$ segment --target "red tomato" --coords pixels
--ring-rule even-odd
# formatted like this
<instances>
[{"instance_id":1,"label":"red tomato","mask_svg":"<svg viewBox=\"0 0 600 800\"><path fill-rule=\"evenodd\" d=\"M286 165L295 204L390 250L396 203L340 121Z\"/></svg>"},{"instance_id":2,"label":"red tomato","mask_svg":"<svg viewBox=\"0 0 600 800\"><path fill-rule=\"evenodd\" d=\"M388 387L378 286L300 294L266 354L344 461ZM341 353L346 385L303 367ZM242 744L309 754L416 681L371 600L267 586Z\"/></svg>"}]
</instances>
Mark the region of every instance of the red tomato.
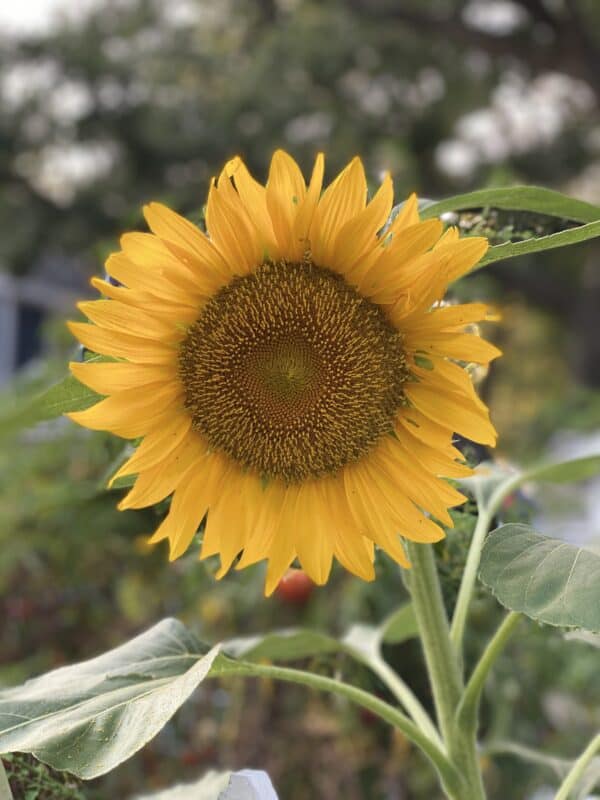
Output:
<instances>
[{"instance_id":1,"label":"red tomato","mask_svg":"<svg viewBox=\"0 0 600 800\"><path fill-rule=\"evenodd\" d=\"M277 596L283 601L292 605L304 605L308 600L315 586L314 582L300 569L290 568L281 579L276 589Z\"/></svg>"}]
</instances>

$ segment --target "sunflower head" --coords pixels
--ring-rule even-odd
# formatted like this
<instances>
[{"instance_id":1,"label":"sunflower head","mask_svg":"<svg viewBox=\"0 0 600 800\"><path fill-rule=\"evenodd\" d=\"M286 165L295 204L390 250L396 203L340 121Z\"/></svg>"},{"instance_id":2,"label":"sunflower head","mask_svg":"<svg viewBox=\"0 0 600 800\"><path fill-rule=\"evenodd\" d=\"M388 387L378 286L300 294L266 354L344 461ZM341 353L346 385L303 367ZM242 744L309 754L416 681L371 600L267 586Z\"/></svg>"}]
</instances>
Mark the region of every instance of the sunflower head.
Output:
<instances>
[{"instance_id":1,"label":"sunflower head","mask_svg":"<svg viewBox=\"0 0 600 800\"><path fill-rule=\"evenodd\" d=\"M220 554L220 578L236 560L238 569L268 558L266 593L272 592L285 570L296 558L315 583L326 582L334 556L350 571L367 580L373 579L374 544L408 567L401 538L430 543L445 535L435 520L451 526L448 510L465 499L443 479L470 474L452 440L454 432L492 446L496 437L485 407L474 391L465 363L487 363L500 352L468 329L488 313L484 304L448 305L441 303L448 284L472 268L488 248L485 238L460 239L455 229L444 231L440 220L420 222L416 197L412 195L388 225L394 194L389 175L369 203L363 165L356 157L323 192L323 157L318 155L308 185L294 160L279 150L273 156L266 187L254 180L239 157L230 161L209 189L205 233L161 204L151 203L144 211L152 233L123 235L122 250L109 258L105 268L114 282L91 281L105 299L79 304L90 323L71 323L72 332L88 348L111 359L103 363L71 363L76 378L106 397L92 408L69 415L80 424L142 442L113 477L138 476L119 508L144 507L172 495L170 510L151 540L169 539L171 559L183 554L206 516L201 557Z\"/></svg>"}]
</instances>

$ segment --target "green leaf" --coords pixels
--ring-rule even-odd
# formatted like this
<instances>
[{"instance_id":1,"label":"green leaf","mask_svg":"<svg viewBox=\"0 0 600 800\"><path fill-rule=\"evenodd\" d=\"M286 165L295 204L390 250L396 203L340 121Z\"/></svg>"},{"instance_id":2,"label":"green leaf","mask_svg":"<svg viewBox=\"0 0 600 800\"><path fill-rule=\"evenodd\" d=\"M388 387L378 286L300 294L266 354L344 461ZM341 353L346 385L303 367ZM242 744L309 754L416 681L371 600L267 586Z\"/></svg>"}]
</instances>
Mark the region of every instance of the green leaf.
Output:
<instances>
[{"instance_id":1,"label":"green leaf","mask_svg":"<svg viewBox=\"0 0 600 800\"><path fill-rule=\"evenodd\" d=\"M341 642L343 649L349 653L358 660L366 664L377 658L380 652L381 640L381 632L380 628L364 624L358 623L351 626L344 635Z\"/></svg>"},{"instance_id":2,"label":"green leaf","mask_svg":"<svg viewBox=\"0 0 600 800\"><path fill-rule=\"evenodd\" d=\"M223 643L222 652L234 658L243 658L250 661L259 661L263 659L283 662L318 656L345 652L362 661L367 660L379 651L381 643L396 644L418 635L418 628L412 605L408 603L399 608L379 627L358 623L351 626L340 640L326 634L308 629L294 628L285 629L261 635L234 638Z\"/></svg>"},{"instance_id":3,"label":"green leaf","mask_svg":"<svg viewBox=\"0 0 600 800\"><path fill-rule=\"evenodd\" d=\"M13 796L3 764L0 758L0 796L1 800L13 800Z\"/></svg>"},{"instance_id":4,"label":"green leaf","mask_svg":"<svg viewBox=\"0 0 600 800\"><path fill-rule=\"evenodd\" d=\"M561 194L557 192L539 187L517 186L507 188L482 190L459 195L429 205L421 211L424 219L435 217L445 212L464 209L489 207L538 213L584 223L577 227L540 237L535 237L519 242L509 242L491 247L474 269L478 269L494 262L578 243L600 236L600 207Z\"/></svg>"},{"instance_id":5,"label":"green leaf","mask_svg":"<svg viewBox=\"0 0 600 800\"><path fill-rule=\"evenodd\" d=\"M193 800L216 800L221 797L221 793L227 788L232 774L231 771L222 772L210 771L196 782L181 784L161 791L148 794L138 795L132 800Z\"/></svg>"},{"instance_id":6,"label":"green leaf","mask_svg":"<svg viewBox=\"0 0 600 800\"><path fill-rule=\"evenodd\" d=\"M541 237L533 237L524 241L516 242L509 242L489 248L487 252L474 268L476 270L494 262L520 256L580 243L600 236L600 220Z\"/></svg>"},{"instance_id":7,"label":"green leaf","mask_svg":"<svg viewBox=\"0 0 600 800\"><path fill-rule=\"evenodd\" d=\"M121 476L115 480L112 484L110 488L113 490L117 490L132 487L137 479L138 475L134 474L132 475L125 475ZM105 487L105 484L102 484L103 488Z\"/></svg>"},{"instance_id":8,"label":"green leaf","mask_svg":"<svg viewBox=\"0 0 600 800\"><path fill-rule=\"evenodd\" d=\"M0 436L9 435L23 428L56 418L67 412L71 412L85 410L100 400L102 396L80 383L74 376L69 375L32 400L25 400L21 396L17 401L17 407L0 417ZM89 359L91 361L102 360L100 356Z\"/></svg>"},{"instance_id":9,"label":"green leaf","mask_svg":"<svg viewBox=\"0 0 600 800\"><path fill-rule=\"evenodd\" d=\"M454 196L428 205L422 209L421 216L425 219L437 217L446 212L489 207L510 210L531 212L584 223L600 220L600 207L562 194L552 190L535 186L519 186L480 190Z\"/></svg>"},{"instance_id":10,"label":"green leaf","mask_svg":"<svg viewBox=\"0 0 600 800\"><path fill-rule=\"evenodd\" d=\"M507 468L494 462L481 462L473 476L460 480L460 484L472 492L480 510L487 510L494 513L505 496L529 481L556 483L574 482L592 477L600 472L600 454L556 463L543 463L524 468L520 470Z\"/></svg>"},{"instance_id":11,"label":"green leaf","mask_svg":"<svg viewBox=\"0 0 600 800\"><path fill-rule=\"evenodd\" d=\"M588 645L596 648L600 648L600 635L580 630L573 630L564 634L564 639L568 641L574 641Z\"/></svg>"},{"instance_id":12,"label":"green leaf","mask_svg":"<svg viewBox=\"0 0 600 800\"><path fill-rule=\"evenodd\" d=\"M27 752L56 769L64 769L84 779L90 779L106 773L131 756L158 733L209 672L217 657L220 648L207 649L178 620L166 619L124 645L88 661L58 669L18 687L0 692L0 752Z\"/></svg>"},{"instance_id":13,"label":"green leaf","mask_svg":"<svg viewBox=\"0 0 600 800\"><path fill-rule=\"evenodd\" d=\"M409 639L417 637L419 634L418 624L412 603L406 603L390 616L384 622L381 628L382 640L384 644L399 644Z\"/></svg>"},{"instance_id":14,"label":"green leaf","mask_svg":"<svg viewBox=\"0 0 600 800\"><path fill-rule=\"evenodd\" d=\"M235 658L242 658L252 661L258 661L265 659L276 661L284 661L297 660L341 651L343 647L342 643L334 638L322 633L305 629L285 629L263 635L234 638L222 644L223 652Z\"/></svg>"},{"instance_id":15,"label":"green leaf","mask_svg":"<svg viewBox=\"0 0 600 800\"><path fill-rule=\"evenodd\" d=\"M294 668L252 663L270 657L295 658L340 651L351 654L380 674L376 667L383 628L355 625L345 641L308 631L283 631L263 637L249 637L230 641L210 649L202 643L177 620L167 619L124 645L88 661L56 670L17 687L0 691L0 753L26 752L56 769L66 770L84 779L93 779L113 769L136 752L161 730L201 681L208 677L247 676L272 677L336 693L390 720L412 740L419 744L438 766L445 768L430 740L400 712L365 692L338 680ZM359 627L366 633L366 639L356 635ZM233 655L246 655L246 660L236 660Z\"/></svg>"},{"instance_id":16,"label":"green leaf","mask_svg":"<svg viewBox=\"0 0 600 800\"><path fill-rule=\"evenodd\" d=\"M522 612L536 621L551 625L579 628L593 632L600 632L600 555L580 547L541 535L528 526L521 524L506 524L489 534L482 552L480 575L482 582L489 587L501 604L512 610Z\"/></svg>"},{"instance_id":17,"label":"green leaf","mask_svg":"<svg viewBox=\"0 0 600 800\"><path fill-rule=\"evenodd\" d=\"M554 483L565 483L583 480L594 476L600 473L600 455L596 455L569 460L564 462L545 464L530 468L525 471L524 476L524 480L533 480Z\"/></svg>"}]
</instances>

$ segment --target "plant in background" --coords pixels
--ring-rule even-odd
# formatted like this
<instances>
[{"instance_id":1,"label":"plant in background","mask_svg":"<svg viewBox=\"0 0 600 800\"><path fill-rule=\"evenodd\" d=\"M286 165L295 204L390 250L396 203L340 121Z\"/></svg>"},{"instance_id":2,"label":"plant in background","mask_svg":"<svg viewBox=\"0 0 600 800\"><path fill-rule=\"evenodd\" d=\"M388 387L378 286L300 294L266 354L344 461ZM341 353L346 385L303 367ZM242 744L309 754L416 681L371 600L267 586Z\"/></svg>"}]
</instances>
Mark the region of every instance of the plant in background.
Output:
<instances>
[{"instance_id":1,"label":"plant in background","mask_svg":"<svg viewBox=\"0 0 600 800\"><path fill-rule=\"evenodd\" d=\"M301 684L347 698L395 727L428 757L448 798L478 800L485 797L477 735L480 694L492 666L524 614L546 624L600 631L600 556L543 536L523 524L507 524L489 533L502 502L526 480L564 481L585 477L600 468L600 457L515 471L485 464L473 472L452 442L455 433L492 446L496 438L486 408L473 389L468 365L487 363L500 353L472 327L489 315L484 303L451 305L443 301L448 285L479 265L600 236L600 209L546 190L524 187L476 192L419 207L414 196L395 210L389 175L369 203L363 165L356 158L322 193L323 159L318 157L308 186L293 159L279 150L273 157L266 188L254 181L240 159L231 160L210 187L205 233L161 204L144 209L152 234L125 234L121 251L108 259L109 281L92 280L105 299L79 304L90 322L70 325L91 356L70 366L73 375L20 412L20 421L30 422L66 413L85 427L112 432L136 443L110 481L130 489L119 508L149 507L171 497L170 508L150 541L169 540L171 559L183 555L201 529L201 558L220 555L218 575L268 559L265 592L270 595L295 559L316 584L326 583L334 557L359 578L373 580L376 547L385 551L403 568L411 599L378 628L354 624L340 640L309 630L287 630L205 646L177 620L165 620L130 642L93 660L62 669L0 693L0 753L30 752L39 760L87 779L106 773L138 750L161 729L204 678L257 675ZM545 236L490 247L482 237L459 238L455 228L443 229L440 213L487 206L552 215L583 224ZM448 510L467 499L448 479L458 481L474 498L478 511L451 618L444 603L432 545L454 526ZM464 675L463 640L478 572L482 581L509 611L469 675ZM343 652L374 671L398 702L390 703L342 679L269 663ZM417 635L421 641L435 707L433 719L406 682L382 657L382 644ZM555 798L581 797L596 781L597 736L568 770Z\"/></svg>"}]
</instances>

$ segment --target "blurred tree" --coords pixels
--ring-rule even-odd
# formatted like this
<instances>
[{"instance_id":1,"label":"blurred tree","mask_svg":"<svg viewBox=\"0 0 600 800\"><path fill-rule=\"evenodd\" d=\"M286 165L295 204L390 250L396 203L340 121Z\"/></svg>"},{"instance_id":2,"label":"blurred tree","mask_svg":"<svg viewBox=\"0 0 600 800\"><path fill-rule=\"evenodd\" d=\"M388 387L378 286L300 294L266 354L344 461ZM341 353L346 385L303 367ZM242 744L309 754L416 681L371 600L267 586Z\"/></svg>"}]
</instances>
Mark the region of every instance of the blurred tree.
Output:
<instances>
[{"instance_id":1,"label":"blurred tree","mask_svg":"<svg viewBox=\"0 0 600 800\"><path fill-rule=\"evenodd\" d=\"M225 0L216 4L208 0L107 0L33 37L0 40L0 267L21 275L48 260L63 262L71 273L90 274L113 246L119 231L140 225L140 204L157 198L198 219L208 181L224 160L239 151L262 178L272 149L284 145L308 168L317 149L328 151L330 174L358 151L364 156L370 176L391 168L400 195L416 188L431 196L490 182L535 181L583 192L600 170L600 127L596 104L600 91L600 5L592 0L415 0L401 3L388 0ZM493 271L503 289L519 292L579 332L575 349L580 375L591 384L599 384L600 339L590 335L600 294L597 262L583 264L582 251L573 258L567 282L559 254L541 273L524 262L519 269Z\"/></svg>"}]
</instances>

